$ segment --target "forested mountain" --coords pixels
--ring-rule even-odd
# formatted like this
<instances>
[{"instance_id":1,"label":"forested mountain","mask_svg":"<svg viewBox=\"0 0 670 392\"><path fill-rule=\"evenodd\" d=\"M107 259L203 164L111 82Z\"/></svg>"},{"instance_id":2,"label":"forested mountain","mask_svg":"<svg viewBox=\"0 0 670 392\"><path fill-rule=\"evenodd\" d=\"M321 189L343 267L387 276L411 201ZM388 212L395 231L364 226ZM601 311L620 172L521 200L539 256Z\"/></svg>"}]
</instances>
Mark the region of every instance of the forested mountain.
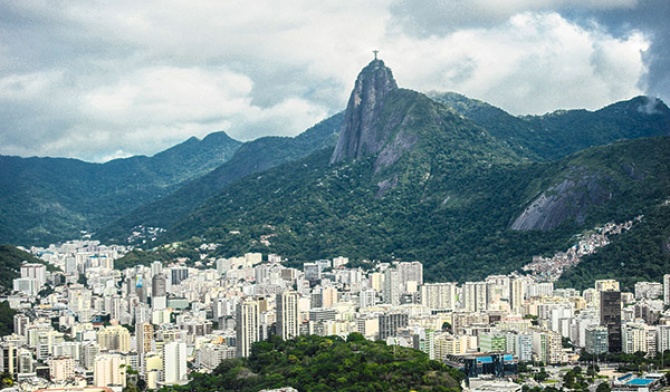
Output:
<instances>
[{"instance_id":1,"label":"forested mountain","mask_svg":"<svg viewBox=\"0 0 670 392\"><path fill-rule=\"evenodd\" d=\"M194 138L151 157L142 156L115 160L102 164L90 163L72 159L48 158L25 158L0 156L0 240L4 242L33 245L61 241L79 236L81 230L92 230L128 211L157 197L168 194L184 181L201 176L229 159L242 143L228 137L225 133L219 131L201 140Z\"/></svg>"},{"instance_id":2,"label":"forested mountain","mask_svg":"<svg viewBox=\"0 0 670 392\"><path fill-rule=\"evenodd\" d=\"M211 172L187 184L168 196L142 206L131 212L122 216L98 231L97 237L106 241L123 242L133 228L140 225L147 226L168 227L178 220L184 217L196 207L228 185L239 179L251 174L261 172L287 162L303 158L314 152L334 145L342 122L343 113L339 113L317 124L294 138L284 137L263 137L243 144L230 160Z\"/></svg>"},{"instance_id":3,"label":"forested mountain","mask_svg":"<svg viewBox=\"0 0 670 392\"><path fill-rule=\"evenodd\" d=\"M211 149L203 155L210 157L224 149L226 160L213 170L214 160L182 161L206 149L194 139L152 158L133 158L96 166L77 161L6 158L0 169L1 208L0 237L8 241L62 239L80 229L95 229L104 242L124 242L136 226L160 226L167 230L158 243L192 240L222 243L219 253L228 256L250 251L281 254L297 265L309 260L344 255L353 259L418 260L424 262L427 280L462 281L519 269L535 255L548 255L571 246L576 233L606 222L628 220L641 214L647 217L621 241L653 238L659 252L647 252L638 277L650 276L649 263L661 263L667 255L667 227L662 224L663 204L670 198L668 157L670 125L670 109L662 102L642 96L592 112L583 110L559 111L541 116L516 117L490 105L452 93L426 95L398 87L389 68L377 58L360 72L345 112L321 122L295 138L268 137ZM579 271L594 275L586 261ZM580 276L567 274L568 281L579 282Z\"/></svg>"},{"instance_id":4,"label":"forested mountain","mask_svg":"<svg viewBox=\"0 0 670 392\"><path fill-rule=\"evenodd\" d=\"M372 157L343 165L331 166L326 163L332 151L327 150L301 161L285 165L233 184L167 232L167 241L200 236L206 241L222 243L221 251L228 257L248 250L285 255L297 265L304 261L343 255L356 259L390 259L422 260L429 280L471 280L495 273L507 273L529 263L533 255L548 255L572 246L575 233L612 220L620 222L651 211L670 195L670 174L667 151L670 146L670 138L664 137L621 142L608 146L592 148L552 164L503 164L485 168L440 172L436 169L429 179L410 181L378 198ZM542 193L561 195L576 203L549 210L561 222L554 228L543 230L512 230L512 225ZM609 192L605 198L591 198L588 187L575 187L556 191L556 186L573 177L576 173L585 173L595 181L598 194ZM260 245L260 235L270 235L270 246ZM423 173L415 173L418 179Z\"/></svg>"},{"instance_id":5,"label":"forested mountain","mask_svg":"<svg viewBox=\"0 0 670 392\"><path fill-rule=\"evenodd\" d=\"M164 241L182 240L200 235L204 241L222 242L221 253L231 255L250 250L277 253L288 257L297 265L305 261L342 255L354 258L422 260L429 280L471 280L495 273L507 273L529 263L533 255L548 255L572 245L573 235L584 229L610 221L622 221L651 211L670 196L669 137L635 139L587 149L557 161L541 163L522 156L523 150L515 148L488 133L485 129L446 106L419 93L394 87L380 90L377 86L389 86L383 64L371 64L358 79L370 81L374 86L356 86L353 94L361 94L350 101L337 147L241 180L228 186L176 225L169 226ZM270 246L260 245L261 236L269 238ZM351 111L359 111L359 117L349 115Z\"/></svg>"},{"instance_id":6,"label":"forested mountain","mask_svg":"<svg viewBox=\"0 0 670 392\"><path fill-rule=\"evenodd\" d=\"M660 100L642 96L625 101L615 103L594 112L583 110L561 110L540 116L527 116L517 117L482 101L471 99L456 93L433 93L428 96L438 101L446 104L487 130L494 136L504 141L518 153L539 160L555 160L589 147L606 144L623 139L670 135L670 109Z\"/></svg>"}]
</instances>

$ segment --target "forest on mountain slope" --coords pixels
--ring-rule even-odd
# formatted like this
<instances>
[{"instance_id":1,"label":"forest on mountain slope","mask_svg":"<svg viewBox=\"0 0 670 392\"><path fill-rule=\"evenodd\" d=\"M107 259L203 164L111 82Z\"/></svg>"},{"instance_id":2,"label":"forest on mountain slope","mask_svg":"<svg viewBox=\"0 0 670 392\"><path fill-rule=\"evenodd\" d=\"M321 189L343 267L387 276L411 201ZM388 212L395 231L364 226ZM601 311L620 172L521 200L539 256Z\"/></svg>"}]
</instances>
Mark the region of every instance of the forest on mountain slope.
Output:
<instances>
[{"instance_id":1,"label":"forest on mountain slope","mask_svg":"<svg viewBox=\"0 0 670 392\"><path fill-rule=\"evenodd\" d=\"M436 281L462 281L478 279L490 274L511 272L529 262L534 255L549 255L574 245L574 234L610 221L621 222L642 214L649 214L670 195L669 138L649 138L591 148L554 163L511 164L453 170L440 174L438 158L431 176L422 181L423 173L410 173L411 181L377 198L372 158L337 166L328 166L327 159L331 151L325 150L304 160L288 164L233 184L167 233L166 242L195 238L200 241L221 243L218 253L224 256L238 255L248 251L279 254L288 258L292 265L299 266L306 261L343 255L355 260L374 259L388 261L392 259L417 260L424 262L426 279ZM598 203L590 201L587 193L578 195L584 206L574 206L575 211L588 211L579 222L574 215L553 230L512 231L509 227L515 217L542 192L576 173L593 173L599 180L599 191L605 190L612 196ZM270 247L260 244L260 235L269 235Z\"/></svg>"}]
</instances>

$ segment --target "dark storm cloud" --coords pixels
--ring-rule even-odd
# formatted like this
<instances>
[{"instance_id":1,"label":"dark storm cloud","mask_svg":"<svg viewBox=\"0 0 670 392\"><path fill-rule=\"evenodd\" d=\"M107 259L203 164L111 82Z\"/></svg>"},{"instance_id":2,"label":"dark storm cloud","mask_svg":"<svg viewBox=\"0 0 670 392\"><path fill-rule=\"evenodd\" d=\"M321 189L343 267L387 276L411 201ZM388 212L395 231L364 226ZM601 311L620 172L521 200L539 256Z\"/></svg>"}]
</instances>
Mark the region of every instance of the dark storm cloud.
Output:
<instances>
[{"instance_id":1,"label":"dark storm cloud","mask_svg":"<svg viewBox=\"0 0 670 392\"><path fill-rule=\"evenodd\" d=\"M576 19L586 24L589 18L593 18L606 27L612 33L619 36L626 36L632 30L637 30L642 32L650 38L650 48L645 52L643 57L648 69L646 74L641 81L641 86L648 95L661 97L668 103L670 99L670 2L665 0L641 0L633 7L629 9L617 9L605 10L595 13L573 13Z\"/></svg>"}]
</instances>

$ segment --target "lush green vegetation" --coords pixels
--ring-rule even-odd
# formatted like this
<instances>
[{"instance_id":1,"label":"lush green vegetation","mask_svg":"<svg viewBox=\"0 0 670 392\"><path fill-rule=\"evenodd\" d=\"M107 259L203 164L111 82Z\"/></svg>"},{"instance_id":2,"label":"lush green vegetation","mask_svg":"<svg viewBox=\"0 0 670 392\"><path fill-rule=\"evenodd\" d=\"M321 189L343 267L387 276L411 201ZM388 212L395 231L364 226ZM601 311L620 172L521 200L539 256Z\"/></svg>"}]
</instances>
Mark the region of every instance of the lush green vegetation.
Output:
<instances>
[{"instance_id":1,"label":"lush green vegetation","mask_svg":"<svg viewBox=\"0 0 670 392\"><path fill-rule=\"evenodd\" d=\"M231 182L175 225L176 219L188 210L152 208L151 215L160 216L169 231L162 241L169 242L198 237L203 241L221 243L217 255L232 256L250 251L281 254L297 267L309 260L345 255L357 262L367 258L388 261L392 259L419 260L424 263L426 279L436 281L461 281L479 279L489 274L508 273L528 263L534 255L549 255L573 245L574 235L588 228L611 221L621 222L642 214L648 214L670 194L670 168L666 152L670 146L669 138L644 139L588 149L554 163L536 163L533 159L549 159L557 141L533 152L521 142L520 125L543 121L546 129L556 130L557 124L574 125L577 117L590 135L604 127L612 127L620 120L623 128L639 126L638 131L611 131L620 137L637 137L657 131L664 122L667 108L660 103L659 114L646 118L639 110L645 98L617 104L594 113L583 111L556 113L539 118L514 118L484 104L474 105L465 99L450 105L477 119L481 125L491 128L498 122L497 138L455 111L413 91L398 89L389 94L375 124L400 143L387 145L380 155L334 165L328 164L333 150L325 149L306 158ZM564 182L575 184L564 196L567 200L560 210L549 212L560 216L561 226L547 231L515 231L508 228L523 209L543 192L551 194L553 187ZM196 193L207 195L216 178L209 177L197 186L186 188L170 199L178 209L187 204L183 200L197 201ZM580 148L592 142L578 139L569 148ZM270 247L261 244L260 236L270 236Z\"/></svg>"},{"instance_id":2,"label":"lush green vegetation","mask_svg":"<svg viewBox=\"0 0 670 392\"><path fill-rule=\"evenodd\" d=\"M669 135L670 123L670 110L662 103L646 97L637 97L627 101L618 102L594 112L583 110L562 110L540 116L515 117L504 111L481 101L471 99L455 93L432 93L432 99L443 102L489 131L494 136L504 141L521 155L541 160L555 160L592 146L605 145L618 140Z\"/></svg>"},{"instance_id":3,"label":"lush green vegetation","mask_svg":"<svg viewBox=\"0 0 670 392\"><path fill-rule=\"evenodd\" d=\"M662 357L659 352L653 357L648 357L646 352L638 352L631 354L621 352L613 353L608 352L596 355L584 352L580 356L579 361L585 364L591 364L595 361L613 363L617 363L617 371L622 372L632 372L649 371L653 369L661 369L666 368L670 362L670 350L666 350Z\"/></svg>"},{"instance_id":4,"label":"lush green vegetation","mask_svg":"<svg viewBox=\"0 0 670 392\"><path fill-rule=\"evenodd\" d=\"M91 231L115 219L122 214L157 197L169 194L185 181L201 176L229 159L241 143L230 138L224 133L215 133L200 141L194 138L151 157L136 157L115 160L102 164L89 163L72 159L48 158L26 158L0 156L0 241L25 245L38 245L58 242L80 237L82 229Z\"/></svg>"},{"instance_id":5,"label":"lush green vegetation","mask_svg":"<svg viewBox=\"0 0 670 392\"><path fill-rule=\"evenodd\" d=\"M581 367L577 366L572 369L566 372L563 378L563 386L572 390L588 392L589 390L589 382L587 379L587 375L583 372Z\"/></svg>"},{"instance_id":6,"label":"lush green vegetation","mask_svg":"<svg viewBox=\"0 0 670 392\"><path fill-rule=\"evenodd\" d=\"M137 225L160 227L169 227L205 201L235 181L248 175L261 172L277 166L283 163L298 160L318 150L335 145L340 126L342 122L343 114L339 113L319 123L294 138L284 137L264 137L243 144L231 159L206 175L187 184L171 194L155 201L141 206L129 214L113 220L111 225L101 228L97 233L97 237L108 242L124 242L127 235Z\"/></svg>"},{"instance_id":7,"label":"lush green vegetation","mask_svg":"<svg viewBox=\"0 0 670 392\"><path fill-rule=\"evenodd\" d=\"M14 333L13 326L13 317L17 312L10 308L8 301L0 302L0 336L5 336Z\"/></svg>"},{"instance_id":8,"label":"lush green vegetation","mask_svg":"<svg viewBox=\"0 0 670 392\"><path fill-rule=\"evenodd\" d=\"M634 138L667 133L670 111L665 105L640 97L595 111L561 111L542 116L514 117L490 105L453 94L437 95L432 100L414 91L399 89L389 94L375 126L385 129L399 143L386 145L381 155L329 166L332 147L342 122L342 113L322 122L296 138L263 138L241 145L230 142L224 134L214 134L208 143L190 140L153 158L142 157L94 165L76 161L3 159L0 170L0 238L38 243L76 235L80 229L94 229L117 218L120 211L134 211L98 233L101 240L123 242L135 225L160 226L169 229L162 242L179 241L186 245L179 248L156 247L156 251L138 250L116 263L119 267L180 257L197 258L198 251L189 248L189 238L222 244L216 255L231 256L251 251L282 254L296 266L307 260L345 255L360 264L363 259L423 261L427 281L464 281L518 269L536 255L549 255L572 246L574 233L610 221L620 222L641 214L647 215L640 226L616 241L640 240L634 246L622 245L593 256L566 276L562 283L583 287L604 271L594 266L609 262L609 270L629 277L625 284L650 277L667 267L667 226L660 205L669 195L668 138L645 139L584 150L559 161L546 163L588 146L609 143L618 138ZM562 181L576 184L567 196L560 227L546 231L510 231L510 223L542 192L551 194ZM218 168L169 194L180 183L214 167L209 159L196 153L207 146L226 145L236 154ZM635 274L625 274L613 264L616 260L635 267ZM270 236L269 248L259 242L262 235ZM185 155L197 155L177 170ZM632 255L635 246L643 251Z\"/></svg>"},{"instance_id":9,"label":"lush green vegetation","mask_svg":"<svg viewBox=\"0 0 670 392\"><path fill-rule=\"evenodd\" d=\"M459 384L463 378L463 374L438 361L431 361L425 353L412 349L388 346L382 341L372 342L357 333L351 333L346 341L338 337L301 336L287 342L275 337L270 341L254 343L250 358L227 360L221 363L211 374L191 373L189 385L182 387L171 387L170 390L196 391L255 391L290 386L302 392L337 391L343 392L364 391L392 392L397 391L461 391Z\"/></svg>"},{"instance_id":10,"label":"lush green vegetation","mask_svg":"<svg viewBox=\"0 0 670 392\"><path fill-rule=\"evenodd\" d=\"M669 137L625 142L587 150L567 159L551 164L500 164L491 166L463 165L461 170L452 169L448 154L435 151L422 171L412 169L413 165L398 173L402 184L377 198L379 177L388 173L374 174L374 157L336 166L328 166L329 149L303 160L288 164L233 184L168 232L167 241L199 236L203 241L222 243L217 253L223 256L234 256L250 251L282 254L297 266L306 261L343 255L355 260L369 259L390 260L394 258L423 261L426 279L437 281L465 281L496 273L507 273L529 262L533 255L549 255L573 245L573 235L583 230L610 221L622 222L644 213L648 217L631 234L649 225L650 233L642 235L647 239L669 219L653 218L661 203L670 192L670 171L666 152L670 147ZM611 196L602 201L593 201L585 194L582 206L572 206L582 214L582 226L578 225L576 213L556 229L549 231L514 231L508 229L510 223L521 210L543 190L577 173L591 173L604 179L601 186ZM644 246L651 257L639 260L647 266L635 269L651 276L663 267L655 267L663 254L661 236ZM272 235L269 248L259 242L260 235ZM594 276L586 275L584 283L592 286ZM581 285L568 274L568 284ZM622 277L631 275L611 267L607 272L620 271Z\"/></svg>"},{"instance_id":11,"label":"lush green vegetation","mask_svg":"<svg viewBox=\"0 0 670 392\"><path fill-rule=\"evenodd\" d=\"M667 152L670 145L668 138L659 139L655 138L620 144L611 148L598 148L592 152L602 152L600 156L593 154L584 154L583 163L597 168L615 180L612 191L615 196L609 203L593 208L593 213L602 221L608 217L612 220L622 222L635 216L644 215L643 219L630 230L612 238L612 243L594 254L586 257L577 267L566 272L559 281L559 285L582 289L592 287L594 280L615 277L621 281L623 289L632 291L637 281L658 281L670 268L670 187L670 156ZM605 171L603 162L611 162L610 168L620 167L618 171ZM625 176L632 180L626 180Z\"/></svg>"}]
</instances>

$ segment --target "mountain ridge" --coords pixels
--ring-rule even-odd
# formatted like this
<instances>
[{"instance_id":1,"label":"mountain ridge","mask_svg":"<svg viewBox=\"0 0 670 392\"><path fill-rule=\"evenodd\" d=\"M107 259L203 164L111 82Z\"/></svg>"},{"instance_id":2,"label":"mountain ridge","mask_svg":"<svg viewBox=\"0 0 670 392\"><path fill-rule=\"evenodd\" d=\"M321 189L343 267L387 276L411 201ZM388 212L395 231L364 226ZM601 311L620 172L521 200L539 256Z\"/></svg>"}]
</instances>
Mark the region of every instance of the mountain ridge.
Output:
<instances>
[{"instance_id":1,"label":"mountain ridge","mask_svg":"<svg viewBox=\"0 0 670 392\"><path fill-rule=\"evenodd\" d=\"M82 230L91 230L125 210L147 202L156 197L167 194L183 181L199 176L228 159L241 143L228 137L224 132L202 141L192 138L152 157L139 156L117 159L104 163L91 163L69 158L27 158L0 156L0 241L30 245L61 241L70 238L77 238Z\"/></svg>"},{"instance_id":2,"label":"mountain ridge","mask_svg":"<svg viewBox=\"0 0 670 392\"><path fill-rule=\"evenodd\" d=\"M582 109L570 110L559 110L542 115L513 116L501 109L482 101L468 98L460 94L451 92L444 93L430 92L430 97L451 107L462 115L469 118L478 125L488 130L493 136L503 140L518 153L534 160L542 161L559 159L585 148L610 143L620 139L670 135L670 108L662 101L656 98L640 96L624 101L616 102L594 111Z\"/></svg>"},{"instance_id":3,"label":"mountain ridge","mask_svg":"<svg viewBox=\"0 0 670 392\"><path fill-rule=\"evenodd\" d=\"M168 230L154 243L149 241L148 246L175 241L190 243L217 242L220 256L231 256L250 251L281 254L295 267L304 261L343 255L359 261L366 258L420 260L425 263L427 281L463 281L519 269L535 255L550 254L569 245L574 234L603 222L618 221L653 212L652 204L669 197L667 155L670 127L670 110L663 102L645 97L615 103L597 111L558 111L542 116L515 117L491 105L451 93L430 97L415 91L399 88L389 68L375 60L360 72L346 111L327 119L294 138L266 137L239 146L231 158L205 175L187 180L158 196L148 194L146 182L130 182L136 187L109 193L107 217L122 207L131 212L98 232L98 238L123 242L137 225L158 225ZM59 211L71 228L85 224L90 217L66 209L76 198L64 187L61 200L38 195L41 206L21 205L34 211ZM132 195L136 208L111 204L121 195ZM124 174L130 178L156 174L145 168ZM0 236L13 227L0 220ZM187 140L181 148L190 148L195 141ZM121 165L143 160L139 158L117 163ZM44 226L62 222L41 222Z\"/></svg>"},{"instance_id":4,"label":"mountain ridge","mask_svg":"<svg viewBox=\"0 0 670 392\"><path fill-rule=\"evenodd\" d=\"M339 129L342 121L343 113L339 113L317 124L295 137L263 137L243 144L229 160L209 173L192 181L171 194L136 209L116 219L113 223L102 228L97 233L97 237L107 240L123 242L133 228L140 226L168 226L172 220L180 218L231 183L243 177L269 169L282 163L298 159L316 150L333 146L336 141L334 137Z\"/></svg>"},{"instance_id":5,"label":"mountain ridge","mask_svg":"<svg viewBox=\"0 0 670 392\"><path fill-rule=\"evenodd\" d=\"M462 281L480 279L489 274L509 273L530 262L535 255L551 254L556 250L571 247L574 234L609 221L624 221L649 211L651 205L670 195L670 170L636 180L629 176L622 162L612 158L621 156L624 162L635 162L639 170L649 174L666 164L664 150L670 147L670 136L628 141L592 148L556 162L497 165L489 169L455 173L446 184L415 183L389 191L383 198L375 198L373 157L336 167L327 163L330 151L322 151L301 161L291 162L253 178L246 178L234 184L199 208L166 233L166 242L185 240L196 236L202 241L219 243L222 256L228 257L249 251L280 254L289 259L291 265L299 266L302 261L346 255L353 260L374 259L389 261L395 258L406 260L421 260L424 264L426 279L430 281ZM619 192L603 204L590 206L581 222L568 217L558 226L550 230L511 231L510 224L537 192L559 184L577 163L610 173ZM270 246L260 244L260 237L271 235ZM271 198L259 193L259 189L266 189ZM434 189L427 198L427 189Z\"/></svg>"},{"instance_id":6,"label":"mountain ridge","mask_svg":"<svg viewBox=\"0 0 670 392\"><path fill-rule=\"evenodd\" d=\"M637 137L652 133L667 134L670 112L660 100L650 107L647 97L614 104L596 112L580 111L556 112L545 117L517 118L482 102L474 107L481 113L473 120L461 113L474 108L462 95L460 105L449 106L420 93L397 87L390 71L377 62L374 68L364 68L353 91L336 147L231 183L169 228L164 241L170 242L191 238L220 243L223 254L250 251L279 253L297 266L302 261L346 255L354 259L366 258L423 260L429 280L451 280L478 279L490 273L508 273L531 261L532 256L545 254L568 245L573 235L590 226L643 213L659 195L667 193L668 171L652 169L657 162L664 162L664 148L669 148L670 138L661 136L611 143L612 135ZM579 119L580 129L571 128L548 142L547 148L531 151L522 144L515 145L513 135L522 136L540 124L547 130L562 124L573 124ZM485 126L485 117L511 120L512 128ZM561 154L593 141L611 144L589 147L566 156ZM582 132L586 134L569 145L556 148L556 143ZM622 129L611 129L610 136L590 138L623 120ZM260 237L272 238L268 246L260 244ZM494 137L507 131L508 138Z\"/></svg>"}]
</instances>

